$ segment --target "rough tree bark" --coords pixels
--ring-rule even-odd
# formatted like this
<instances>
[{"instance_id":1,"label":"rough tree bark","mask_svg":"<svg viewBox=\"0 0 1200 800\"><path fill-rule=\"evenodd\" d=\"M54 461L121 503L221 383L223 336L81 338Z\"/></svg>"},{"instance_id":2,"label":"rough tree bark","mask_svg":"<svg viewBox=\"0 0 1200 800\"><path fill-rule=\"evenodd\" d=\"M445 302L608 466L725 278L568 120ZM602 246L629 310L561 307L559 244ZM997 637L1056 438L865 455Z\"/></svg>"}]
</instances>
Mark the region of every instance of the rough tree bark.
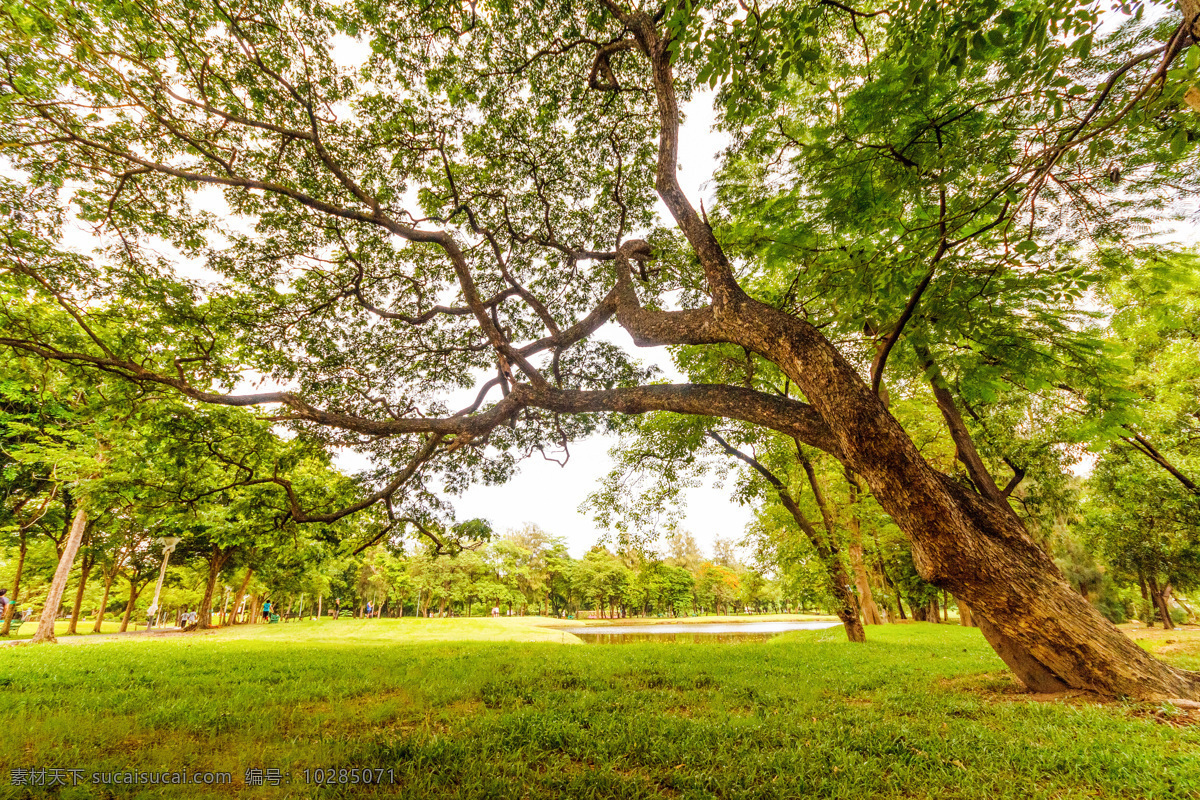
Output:
<instances>
[{"instance_id":1,"label":"rough tree bark","mask_svg":"<svg viewBox=\"0 0 1200 800\"><path fill-rule=\"evenodd\" d=\"M1184 23L1189 29L1193 42L1200 42L1200 0L1180 0L1179 4ZM1187 90L1184 100L1195 111L1200 113L1200 88L1193 86Z\"/></svg>"},{"instance_id":2,"label":"rough tree bark","mask_svg":"<svg viewBox=\"0 0 1200 800\"><path fill-rule=\"evenodd\" d=\"M87 523L86 508L80 503L71 523L70 532L63 546L61 556L47 596L37 631L32 639L32 643L57 642L54 631L55 621L69 575Z\"/></svg>"},{"instance_id":3,"label":"rough tree bark","mask_svg":"<svg viewBox=\"0 0 1200 800\"><path fill-rule=\"evenodd\" d=\"M864 478L873 495L910 539L915 565L924 579L968 601L990 643L1028 687L1046 685L1048 675L1061 687L1145 698L1200 697L1200 676L1152 659L1072 589L1047 553L1033 540L1006 502L972 491L933 469L865 380L828 339L808 321L791 316L744 294L712 230L685 197L677 178L679 120L669 42L658 34L653 18L641 12L626 13L611 1L605 5L630 29L650 61L661 126L656 189L689 242L705 274L712 305L704 312L657 312L641 309L635 298L628 261L617 268L625 308L618 307L616 317L640 345L726 341L747 347L775 364L796 385L831 432L841 462Z\"/></svg>"}]
</instances>

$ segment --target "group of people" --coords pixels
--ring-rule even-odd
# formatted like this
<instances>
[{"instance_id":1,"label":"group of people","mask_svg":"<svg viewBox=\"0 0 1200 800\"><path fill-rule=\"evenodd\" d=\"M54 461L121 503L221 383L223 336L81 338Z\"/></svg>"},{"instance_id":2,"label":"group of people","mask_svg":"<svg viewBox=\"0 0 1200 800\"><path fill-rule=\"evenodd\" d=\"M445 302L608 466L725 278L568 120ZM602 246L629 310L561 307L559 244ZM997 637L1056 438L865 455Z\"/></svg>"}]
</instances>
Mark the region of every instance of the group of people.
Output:
<instances>
[{"instance_id":1,"label":"group of people","mask_svg":"<svg viewBox=\"0 0 1200 800\"><path fill-rule=\"evenodd\" d=\"M269 599L263 602L261 610L261 617L264 622L270 622L273 613L278 614L278 610L272 611L276 608ZM368 601L364 610L364 618L379 617L382 611L382 607L376 608L372 601ZM341 608L341 602L340 598L335 598L332 607L327 609L334 620L340 618ZM195 616L194 611L192 616Z\"/></svg>"}]
</instances>

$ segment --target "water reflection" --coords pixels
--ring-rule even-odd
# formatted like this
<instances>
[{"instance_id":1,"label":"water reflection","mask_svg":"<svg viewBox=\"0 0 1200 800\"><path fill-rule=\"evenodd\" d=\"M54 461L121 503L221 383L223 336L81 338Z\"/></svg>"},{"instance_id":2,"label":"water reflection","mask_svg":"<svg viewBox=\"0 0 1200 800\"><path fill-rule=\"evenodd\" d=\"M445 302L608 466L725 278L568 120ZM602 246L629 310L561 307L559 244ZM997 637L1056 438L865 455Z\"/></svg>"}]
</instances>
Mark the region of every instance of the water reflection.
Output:
<instances>
[{"instance_id":1,"label":"water reflection","mask_svg":"<svg viewBox=\"0 0 1200 800\"><path fill-rule=\"evenodd\" d=\"M622 644L639 642L728 643L766 640L785 632L797 630L816 630L829 628L842 624L838 622L816 621L773 621L767 622L733 623L701 623L689 624L673 623L634 625L601 625L562 629L577 636L586 643L607 644Z\"/></svg>"}]
</instances>

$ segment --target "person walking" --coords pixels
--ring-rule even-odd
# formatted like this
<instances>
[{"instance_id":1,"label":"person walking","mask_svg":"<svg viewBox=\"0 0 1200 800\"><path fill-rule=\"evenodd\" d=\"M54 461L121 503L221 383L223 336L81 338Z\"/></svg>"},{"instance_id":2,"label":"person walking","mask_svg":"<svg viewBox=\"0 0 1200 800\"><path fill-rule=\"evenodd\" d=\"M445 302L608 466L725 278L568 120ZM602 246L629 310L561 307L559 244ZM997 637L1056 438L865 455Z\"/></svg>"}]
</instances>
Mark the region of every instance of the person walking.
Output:
<instances>
[{"instance_id":1,"label":"person walking","mask_svg":"<svg viewBox=\"0 0 1200 800\"><path fill-rule=\"evenodd\" d=\"M271 609L271 604L269 600L265 600L263 604L262 611L262 617L264 622L269 622L270 615Z\"/></svg>"}]
</instances>

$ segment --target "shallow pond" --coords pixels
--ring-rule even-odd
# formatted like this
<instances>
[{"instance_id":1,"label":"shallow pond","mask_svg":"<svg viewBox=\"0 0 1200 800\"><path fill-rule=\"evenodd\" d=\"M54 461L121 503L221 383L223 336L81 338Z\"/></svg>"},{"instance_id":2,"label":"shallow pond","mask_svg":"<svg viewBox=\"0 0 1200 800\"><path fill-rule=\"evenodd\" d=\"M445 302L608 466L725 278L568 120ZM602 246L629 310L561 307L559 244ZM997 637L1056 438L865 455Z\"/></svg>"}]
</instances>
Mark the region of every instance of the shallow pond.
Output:
<instances>
[{"instance_id":1,"label":"shallow pond","mask_svg":"<svg viewBox=\"0 0 1200 800\"><path fill-rule=\"evenodd\" d=\"M562 629L577 636L586 643L605 644L621 644L639 642L684 642L701 643L712 642L727 643L765 640L786 632L798 630L817 630L838 626L841 622L817 621L771 621L767 622L699 623L669 623L630 625L614 624Z\"/></svg>"}]
</instances>

